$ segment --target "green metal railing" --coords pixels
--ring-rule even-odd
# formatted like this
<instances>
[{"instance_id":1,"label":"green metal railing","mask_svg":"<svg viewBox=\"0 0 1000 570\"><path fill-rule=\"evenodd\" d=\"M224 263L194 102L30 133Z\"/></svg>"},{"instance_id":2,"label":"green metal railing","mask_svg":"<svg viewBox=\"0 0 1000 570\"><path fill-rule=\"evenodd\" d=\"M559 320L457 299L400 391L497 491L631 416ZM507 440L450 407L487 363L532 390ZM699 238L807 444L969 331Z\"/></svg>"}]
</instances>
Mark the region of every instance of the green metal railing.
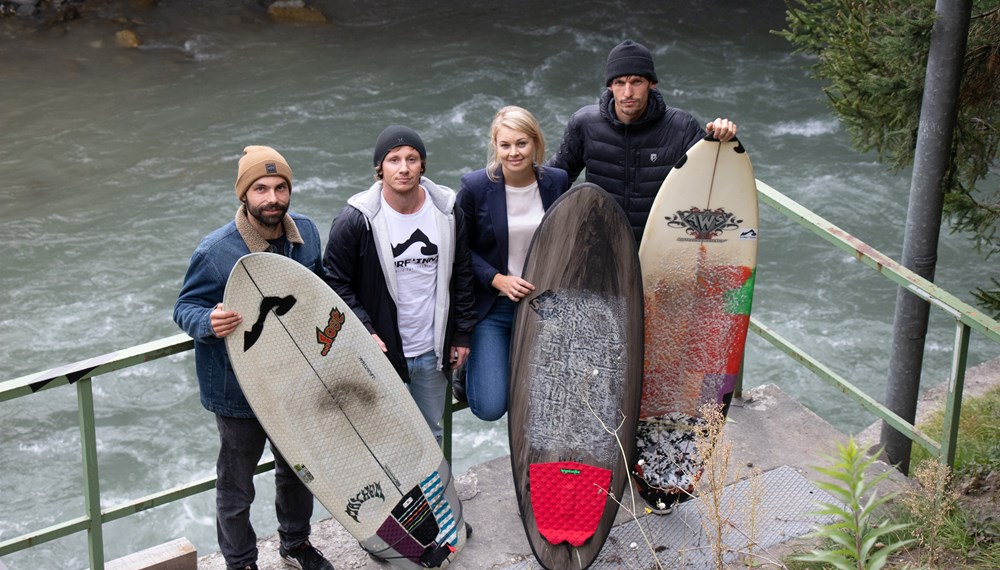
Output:
<instances>
[{"instance_id":1,"label":"green metal railing","mask_svg":"<svg viewBox=\"0 0 1000 570\"><path fill-rule=\"evenodd\" d=\"M930 437L818 361L755 319L751 318L751 330L806 367L820 378L838 389L876 416L950 466L954 465L961 403L971 330L980 333L994 343L1000 344L1000 324L951 294L918 275L762 182L757 180L759 199L786 217L815 233L838 248L850 254L867 266L951 316L955 322L955 337L941 440L937 443Z\"/></svg>"},{"instance_id":2,"label":"green metal railing","mask_svg":"<svg viewBox=\"0 0 1000 570\"><path fill-rule=\"evenodd\" d=\"M95 377L194 349L194 342L186 333L173 336L5 382L0 385L0 403L67 385L75 385L77 390L78 415L83 455L84 499L84 515L58 524L0 542L0 557L74 534L86 531L88 535L90 568L100 570L104 569L103 525L152 508L174 502L215 488L216 477L209 477L194 481L103 510L101 506L92 382ZM446 407L443 452L450 462L451 456L452 413L468 407L466 403L449 401ZM266 472L274 468L274 460L261 460L254 474Z\"/></svg>"},{"instance_id":3,"label":"green metal railing","mask_svg":"<svg viewBox=\"0 0 1000 570\"><path fill-rule=\"evenodd\" d=\"M757 181L759 199L784 216L807 228L840 249L853 255L861 262L945 312L955 320L955 339L942 438L937 442L863 392L857 387L756 319L751 318L750 329L868 410L948 464L953 465L970 335L973 330L1000 345L1000 324L862 242L761 182ZM193 349L193 340L184 333L99 357L0 383L0 403L28 396L35 393L68 385L76 386L83 458L85 511L83 516L0 542L0 556L28 549L46 542L85 531L88 535L90 568L98 570L104 569L103 524L213 489L215 477L204 478L106 509L101 510L92 379L97 376ZM449 402L446 411L443 449L447 459L451 457L451 413L464 408L464 404ZM261 461L256 473L273 470L273 461Z\"/></svg>"}]
</instances>

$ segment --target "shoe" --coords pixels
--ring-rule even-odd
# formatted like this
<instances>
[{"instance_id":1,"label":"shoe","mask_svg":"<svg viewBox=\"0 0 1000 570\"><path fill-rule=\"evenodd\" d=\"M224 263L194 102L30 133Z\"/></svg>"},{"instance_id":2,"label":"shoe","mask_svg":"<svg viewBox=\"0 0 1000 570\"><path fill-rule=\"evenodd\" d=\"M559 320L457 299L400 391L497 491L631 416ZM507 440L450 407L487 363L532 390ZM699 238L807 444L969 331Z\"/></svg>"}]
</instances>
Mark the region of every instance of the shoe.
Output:
<instances>
[{"instance_id":1,"label":"shoe","mask_svg":"<svg viewBox=\"0 0 1000 570\"><path fill-rule=\"evenodd\" d=\"M669 492L665 489L652 486L645 480L643 470L640 464L633 467L632 473L635 483L635 488L639 495L647 504L647 510L653 514L662 515L670 514L673 510L673 505L678 502L679 494L674 492Z\"/></svg>"},{"instance_id":2,"label":"shoe","mask_svg":"<svg viewBox=\"0 0 1000 570\"><path fill-rule=\"evenodd\" d=\"M654 489L639 487L639 495L644 499L647 504L647 509L652 513L658 515L669 515L673 510L673 506L677 501L678 495L675 493L667 493Z\"/></svg>"},{"instance_id":3,"label":"shoe","mask_svg":"<svg viewBox=\"0 0 1000 570\"><path fill-rule=\"evenodd\" d=\"M240 567L234 570L258 570L258 567L256 563L252 563L252 564L245 565ZM229 568L228 565L227 568Z\"/></svg>"},{"instance_id":4,"label":"shoe","mask_svg":"<svg viewBox=\"0 0 1000 570\"><path fill-rule=\"evenodd\" d=\"M467 540L471 538L473 534L473 528L470 524L466 522L465 525L466 532L467 536L466 538Z\"/></svg>"},{"instance_id":5,"label":"shoe","mask_svg":"<svg viewBox=\"0 0 1000 570\"><path fill-rule=\"evenodd\" d=\"M452 387L453 397L456 400L460 402L467 403L466 383L467 371L467 367L464 362L463 365L454 371Z\"/></svg>"},{"instance_id":6,"label":"shoe","mask_svg":"<svg viewBox=\"0 0 1000 570\"><path fill-rule=\"evenodd\" d=\"M283 545L279 547L279 555L287 566L293 567L302 570L334 570L334 566L329 561L325 559L320 551L311 545L311 543L307 540L294 549L286 550Z\"/></svg>"}]
</instances>

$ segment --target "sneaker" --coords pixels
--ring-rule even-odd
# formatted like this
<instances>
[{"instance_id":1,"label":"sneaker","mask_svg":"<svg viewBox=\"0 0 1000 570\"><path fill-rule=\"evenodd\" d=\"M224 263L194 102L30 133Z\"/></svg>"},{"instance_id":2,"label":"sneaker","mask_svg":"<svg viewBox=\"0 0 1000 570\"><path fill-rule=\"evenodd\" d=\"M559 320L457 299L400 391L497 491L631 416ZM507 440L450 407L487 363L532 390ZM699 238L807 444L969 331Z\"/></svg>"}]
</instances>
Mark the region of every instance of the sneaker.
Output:
<instances>
[{"instance_id":1,"label":"sneaker","mask_svg":"<svg viewBox=\"0 0 1000 570\"><path fill-rule=\"evenodd\" d=\"M473 528L470 524L466 522L465 525L466 532L467 536L467 540L471 538L473 534Z\"/></svg>"},{"instance_id":2,"label":"sneaker","mask_svg":"<svg viewBox=\"0 0 1000 570\"><path fill-rule=\"evenodd\" d=\"M256 563L252 563L252 564L245 565L238 568L233 569L235 570L258 570L258 567ZM226 566L228 567L226 568L232 568L230 567Z\"/></svg>"},{"instance_id":3,"label":"sneaker","mask_svg":"<svg viewBox=\"0 0 1000 570\"><path fill-rule=\"evenodd\" d=\"M293 567L302 570L334 570L333 565L323 557L322 553L317 549L307 540L294 549L286 550L283 545L279 547L279 555L287 566Z\"/></svg>"},{"instance_id":4,"label":"sneaker","mask_svg":"<svg viewBox=\"0 0 1000 570\"><path fill-rule=\"evenodd\" d=\"M639 495L644 499L647 504L647 509L652 513L658 515L665 515L670 514L673 510L673 505L677 502L678 494L674 493L668 493L661 490L642 486L638 486Z\"/></svg>"}]
</instances>

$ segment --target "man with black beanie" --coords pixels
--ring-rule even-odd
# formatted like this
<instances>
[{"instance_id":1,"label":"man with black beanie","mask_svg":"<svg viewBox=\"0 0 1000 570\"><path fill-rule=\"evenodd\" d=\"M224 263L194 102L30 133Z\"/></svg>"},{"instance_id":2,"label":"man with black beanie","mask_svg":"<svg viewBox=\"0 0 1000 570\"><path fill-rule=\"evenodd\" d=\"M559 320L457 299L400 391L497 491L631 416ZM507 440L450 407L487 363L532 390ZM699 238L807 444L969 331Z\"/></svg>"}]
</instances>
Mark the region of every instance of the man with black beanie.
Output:
<instances>
[{"instance_id":1,"label":"man with black beanie","mask_svg":"<svg viewBox=\"0 0 1000 570\"><path fill-rule=\"evenodd\" d=\"M736 125L727 119L717 119L703 127L690 113L667 106L657 88L658 80L650 51L644 46L631 40L625 40L612 49L608 56L605 68L606 88L597 104L585 106L570 117L557 153L549 160L549 165L567 171L571 184L586 167L586 180L596 184L611 194L627 213L637 244L641 239L651 206L659 188L668 173L689 148L709 133L721 141L731 140L736 134Z\"/></svg>"},{"instance_id":2,"label":"man with black beanie","mask_svg":"<svg viewBox=\"0 0 1000 570\"><path fill-rule=\"evenodd\" d=\"M326 281L352 308L402 377L436 439L440 444L443 431L441 423L448 391L447 371L459 368L468 356L475 319L471 259L460 209L455 209L456 193L424 177L427 155L423 140L409 127L393 125L384 129L375 142L373 161L376 182L367 190L349 198L348 204L332 222L323 260Z\"/></svg>"}]
</instances>

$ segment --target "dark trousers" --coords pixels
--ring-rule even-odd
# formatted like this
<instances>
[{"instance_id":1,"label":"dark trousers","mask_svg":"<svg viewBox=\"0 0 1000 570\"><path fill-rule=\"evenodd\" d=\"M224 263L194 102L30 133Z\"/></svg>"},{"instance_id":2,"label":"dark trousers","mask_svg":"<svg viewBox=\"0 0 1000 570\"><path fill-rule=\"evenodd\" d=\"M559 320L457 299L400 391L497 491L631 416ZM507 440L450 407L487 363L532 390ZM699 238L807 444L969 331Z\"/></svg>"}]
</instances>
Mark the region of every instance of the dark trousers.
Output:
<instances>
[{"instance_id":1,"label":"dark trousers","mask_svg":"<svg viewBox=\"0 0 1000 570\"><path fill-rule=\"evenodd\" d=\"M257 537L250 521L250 508L255 496L253 477L256 466L262 456L267 436L257 419L233 418L215 414L221 444L217 462L216 504L217 512L217 533L220 550L229 568L240 568L257 561ZM309 538L314 499L312 494L296 475L272 442L271 447L275 462L275 477L276 491L275 504L280 542L287 549L293 549Z\"/></svg>"}]
</instances>

